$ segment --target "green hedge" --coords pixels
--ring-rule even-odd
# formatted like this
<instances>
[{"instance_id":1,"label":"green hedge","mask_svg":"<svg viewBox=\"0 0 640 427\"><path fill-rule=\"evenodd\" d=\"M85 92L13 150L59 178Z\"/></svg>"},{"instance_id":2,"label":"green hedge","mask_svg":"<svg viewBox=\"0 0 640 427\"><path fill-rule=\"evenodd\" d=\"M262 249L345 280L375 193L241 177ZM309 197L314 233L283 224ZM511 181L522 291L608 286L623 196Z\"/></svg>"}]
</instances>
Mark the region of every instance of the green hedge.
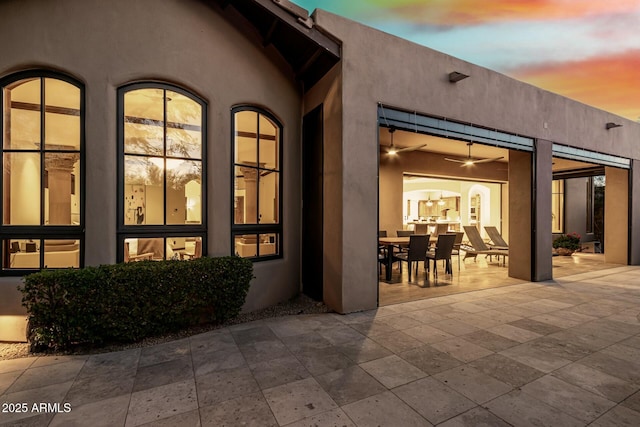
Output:
<instances>
[{"instance_id":1,"label":"green hedge","mask_svg":"<svg viewBox=\"0 0 640 427\"><path fill-rule=\"evenodd\" d=\"M20 290L23 294L22 302L29 312L28 338L33 351L68 349L77 345L99 345L115 342L132 342L148 337L203 323L218 323L237 315L244 303L253 274L252 262L238 257L204 258L189 261L145 261L85 268L81 269L46 270L26 276Z\"/></svg>"}]
</instances>

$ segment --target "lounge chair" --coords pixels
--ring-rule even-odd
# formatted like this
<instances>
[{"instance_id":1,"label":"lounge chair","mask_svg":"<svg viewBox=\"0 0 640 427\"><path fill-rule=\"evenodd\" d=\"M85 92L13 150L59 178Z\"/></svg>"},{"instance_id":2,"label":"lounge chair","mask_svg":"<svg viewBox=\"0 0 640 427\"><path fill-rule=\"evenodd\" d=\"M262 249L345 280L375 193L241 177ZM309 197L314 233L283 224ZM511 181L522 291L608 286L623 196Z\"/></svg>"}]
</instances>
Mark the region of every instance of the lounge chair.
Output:
<instances>
[{"instance_id":1,"label":"lounge chair","mask_svg":"<svg viewBox=\"0 0 640 427\"><path fill-rule=\"evenodd\" d=\"M490 245L490 249L500 249L507 250L509 249L508 244L503 238L500 233L495 226L484 226L486 231L493 244Z\"/></svg>"},{"instance_id":2,"label":"lounge chair","mask_svg":"<svg viewBox=\"0 0 640 427\"><path fill-rule=\"evenodd\" d=\"M505 260L509 253L508 250L502 249L490 249L483 240L478 230L475 226L463 226L465 232L472 246L465 245L461 245L461 249L465 251L465 256L462 261L469 257L476 259L477 255L499 256L503 256L503 265L505 264Z\"/></svg>"}]
</instances>

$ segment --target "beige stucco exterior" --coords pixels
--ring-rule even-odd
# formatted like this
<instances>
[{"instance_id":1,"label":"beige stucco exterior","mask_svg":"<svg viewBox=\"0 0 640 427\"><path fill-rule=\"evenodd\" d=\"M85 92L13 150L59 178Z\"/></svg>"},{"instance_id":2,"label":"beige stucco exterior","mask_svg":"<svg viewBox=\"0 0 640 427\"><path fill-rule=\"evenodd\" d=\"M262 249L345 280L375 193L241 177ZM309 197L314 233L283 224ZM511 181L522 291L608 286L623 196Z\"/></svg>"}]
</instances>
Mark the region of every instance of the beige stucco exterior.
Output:
<instances>
[{"instance_id":1,"label":"beige stucco exterior","mask_svg":"<svg viewBox=\"0 0 640 427\"><path fill-rule=\"evenodd\" d=\"M174 84L200 96L207 102L208 255L231 255L230 219L231 181L231 107L241 104L249 104L265 108L276 116L283 124L284 225L283 258L254 265L255 277L245 305L245 311L262 308L291 297L299 291L300 239L300 154L301 88L292 76L283 71L286 67L269 59L262 48L253 44L205 2L195 0L137 1L59 0L0 1L0 38L3 42L0 58L0 77L23 70L38 68L54 70L70 75L84 84L86 96L86 225L85 266L116 262L117 115L116 110L117 87L136 81L152 80ZM0 316L24 314L16 287L20 278L0 278ZM16 338L0 333L0 340Z\"/></svg>"},{"instance_id":2,"label":"beige stucco exterior","mask_svg":"<svg viewBox=\"0 0 640 427\"><path fill-rule=\"evenodd\" d=\"M510 235L524 236L511 248L509 275L528 280L543 280L551 278L551 255L548 249L551 241L551 225L546 213L551 211L551 144L562 144L633 159L639 158L640 125L631 121L515 80L499 73L469 63L318 9L314 14L317 25L338 38L343 43L342 66L342 140L330 142L342 153L339 162L343 168L341 210L325 211L325 219L342 225L341 240L336 239L324 249L328 252L351 254L356 250L364 255L343 264L339 281L325 281L325 286L344 296L341 306L346 311L375 307L372 302L377 291L375 240L378 228L378 203L388 202L378 198L378 187L397 187L398 183L383 182L383 170L378 181L378 117L376 111L378 103L405 110L525 136L537 140L548 141L542 158L534 160L531 154L514 152L510 155L520 166L511 165L508 189ZM532 178L535 165L538 192L535 199L537 216L532 215ZM452 70L467 74L471 77L453 85L448 80L448 75ZM622 123L619 134L605 129L606 122ZM631 241L632 253L637 253L640 242ZM529 238L535 219L536 223L534 242ZM532 266L533 250L541 259Z\"/></svg>"},{"instance_id":3,"label":"beige stucco exterior","mask_svg":"<svg viewBox=\"0 0 640 427\"><path fill-rule=\"evenodd\" d=\"M59 71L81 81L85 88L86 208L85 265L116 262L117 148L117 88L128 83L150 80L174 84L203 98L207 102L208 256L231 254L231 107L245 103L268 109L284 126L283 159L283 258L254 264L255 276L244 309L250 311L287 299L300 290L301 210L301 125L303 116L322 103L324 124L323 227L323 299L330 307L341 314L377 307L376 235L379 225L394 230L403 209L399 200L403 172L421 172L426 161L438 175L446 176L448 165L432 154L417 153L404 163L387 164L380 156L378 104L523 136L536 140L536 153L510 151L507 173L481 167L481 178L505 183L502 188L503 218L510 224L505 234L520 237L511 244L509 275L528 280L551 279L551 226L547 213L551 211L552 145L561 144L628 158L635 166L639 160L640 125L447 55L320 10L314 14L315 26L342 44L341 60L316 84L304 92L283 59L274 54L273 47L256 44L202 0L56 0L12 0L0 2L0 40L4 41L0 58L0 78L20 71L37 68ZM0 340L22 339L20 294L14 289L21 279L4 277L0 279ZM640 237L634 235L627 245L613 252L612 259L640 264ZM620 197L629 192L624 184L627 171L607 170L607 180L619 185ZM616 233L622 233L629 225L638 226L638 214L616 216ZM455 84L448 82L448 74L455 70L471 77ZM631 206L636 205L640 185L631 185ZM627 182L639 183L640 171L634 168ZM625 126L607 131L606 122L620 122ZM380 204L398 206L378 215Z\"/></svg>"}]
</instances>

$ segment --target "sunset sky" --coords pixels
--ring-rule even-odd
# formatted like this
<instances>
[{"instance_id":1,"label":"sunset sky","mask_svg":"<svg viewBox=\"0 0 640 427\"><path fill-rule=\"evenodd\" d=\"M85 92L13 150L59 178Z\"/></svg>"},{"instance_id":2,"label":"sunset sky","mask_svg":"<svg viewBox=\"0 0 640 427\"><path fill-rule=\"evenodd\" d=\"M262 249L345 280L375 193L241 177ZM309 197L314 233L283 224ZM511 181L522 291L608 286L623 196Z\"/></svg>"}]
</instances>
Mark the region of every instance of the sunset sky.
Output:
<instances>
[{"instance_id":1,"label":"sunset sky","mask_svg":"<svg viewBox=\"0 0 640 427\"><path fill-rule=\"evenodd\" d=\"M635 121L640 121L640 0L291 0L311 12L316 8L320 8L510 76Z\"/></svg>"}]
</instances>

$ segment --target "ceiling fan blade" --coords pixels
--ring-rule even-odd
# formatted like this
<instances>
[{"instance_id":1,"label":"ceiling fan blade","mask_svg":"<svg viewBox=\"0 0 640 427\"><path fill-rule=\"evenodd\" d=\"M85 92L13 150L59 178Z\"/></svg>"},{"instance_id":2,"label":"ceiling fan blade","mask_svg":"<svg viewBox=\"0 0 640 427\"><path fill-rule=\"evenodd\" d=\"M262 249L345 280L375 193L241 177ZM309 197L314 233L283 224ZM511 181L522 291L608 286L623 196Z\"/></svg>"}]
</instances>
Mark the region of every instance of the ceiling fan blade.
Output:
<instances>
[{"instance_id":1,"label":"ceiling fan blade","mask_svg":"<svg viewBox=\"0 0 640 427\"><path fill-rule=\"evenodd\" d=\"M423 148L427 146L427 144L422 144L420 145L414 146L401 148L397 148L396 151L397 152L405 152L414 151Z\"/></svg>"},{"instance_id":2,"label":"ceiling fan blade","mask_svg":"<svg viewBox=\"0 0 640 427\"><path fill-rule=\"evenodd\" d=\"M463 163L463 164L467 162L469 160L467 159L459 159L449 158L445 158L446 161L449 161L459 163Z\"/></svg>"},{"instance_id":3,"label":"ceiling fan blade","mask_svg":"<svg viewBox=\"0 0 640 427\"><path fill-rule=\"evenodd\" d=\"M501 157L491 158L479 159L473 160L474 165L475 164L482 163L487 163L499 160L504 158L502 155Z\"/></svg>"}]
</instances>

